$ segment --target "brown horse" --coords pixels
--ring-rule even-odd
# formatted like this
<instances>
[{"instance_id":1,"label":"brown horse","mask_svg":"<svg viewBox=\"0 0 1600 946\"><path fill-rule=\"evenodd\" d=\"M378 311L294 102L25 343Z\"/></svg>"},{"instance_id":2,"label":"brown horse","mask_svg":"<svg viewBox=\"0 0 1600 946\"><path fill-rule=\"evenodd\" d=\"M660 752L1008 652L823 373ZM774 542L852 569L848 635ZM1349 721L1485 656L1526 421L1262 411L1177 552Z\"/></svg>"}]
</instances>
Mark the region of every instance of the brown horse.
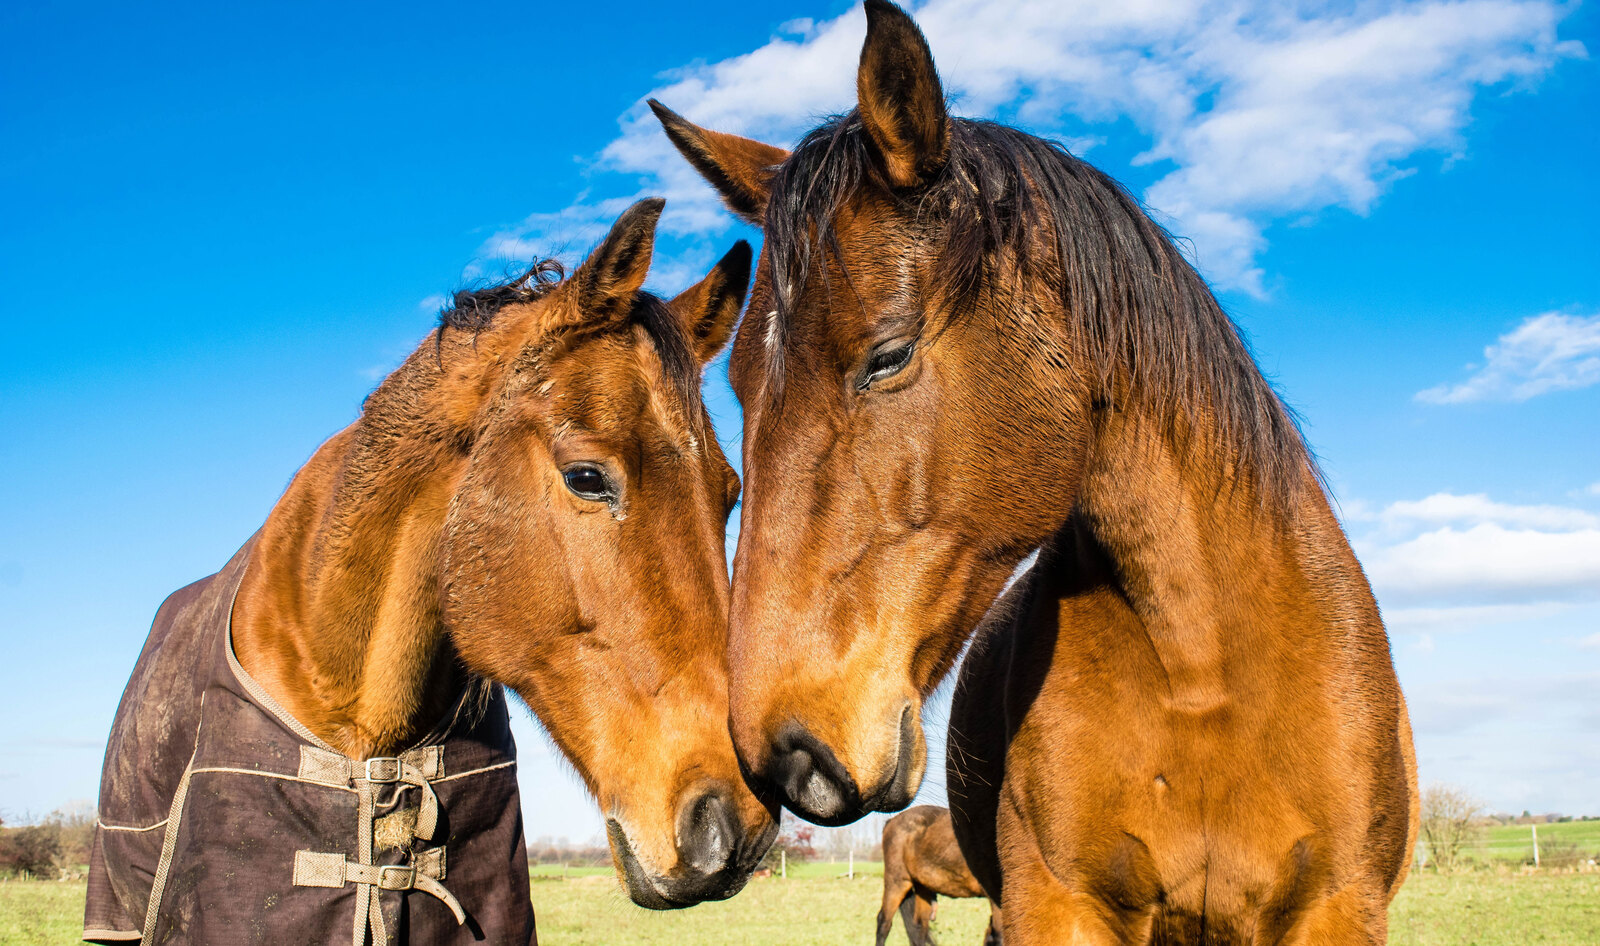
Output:
<instances>
[{"instance_id":1,"label":"brown horse","mask_svg":"<svg viewBox=\"0 0 1600 946\"><path fill-rule=\"evenodd\" d=\"M668 135L740 216L763 226L767 243L729 367L743 409L746 488L730 615L731 728L742 762L806 818L833 824L907 804L926 767L918 709L1013 577L1033 568L975 665L952 719L949 787L964 851L987 891L1004 905L1004 935L1011 945L1041 942L1383 942L1387 903L1403 878L1416 828L1414 760L1407 717L1376 605L1291 416L1259 372L1237 330L1169 238L1118 184L1054 144L1002 125L950 118L928 45L908 15L883 0L869 0L856 110L809 133L792 152L699 128L657 105Z\"/></svg>"},{"instance_id":2,"label":"brown horse","mask_svg":"<svg viewBox=\"0 0 1600 946\"><path fill-rule=\"evenodd\" d=\"M969 898L986 896L984 890L967 865L954 833L950 810L935 806L914 806L888 820L883 829L884 886L883 901L877 917L877 946L884 946L892 928L894 911L899 910L912 946L927 946L932 943L930 928L937 896ZM984 946L997 946L1001 941L999 908L991 903L991 918L983 940Z\"/></svg>"},{"instance_id":3,"label":"brown horse","mask_svg":"<svg viewBox=\"0 0 1600 946\"><path fill-rule=\"evenodd\" d=\"M605 816L617 869L636 904L662 909L730 896L742 887L775 835L774 810L750 794L726 732L725 620L729 594L723 526L739 492L738 479L719 447L700 396L701 367L727 343L748 283L751 249L741 242L698 284L668 302L642 291L663 200L635 203L570 279L548 262L508 285L458 294L440 327L368 397L359 420L324 444L297 474L248 550L231 608L231 648L256 699L301 734L301 771L278 777L285 786L326 779L316 745L359 761L427 745L436 722L499 681L527 702L592 793ZM149 674L135 674L108 755L104 793L114 807L138 793L129 746L152 749L146 733L173 712ZM333 779L334 786L392 783L415 753ZM518 819L497 857L520 857L520 813L455 811L458 826L481 816ZM108 826L112 844L150 828ZM369 883L387 891L407 877L374 874ZM236 763L204 769L213 780L240 770ZM450 877L469 877L473 865L452 860ZM526 904L526 871L515 881Z\"/></svg>"},{"instance_id":4,"label":"brown horse","mask_svg":"<svg viewBox=\"0 0 1600 946\"><path fill-rule=\"evenodd\" d=\"M720 716L727 697L722 665L727 587L723 525L739 493L739 481L720 449L699 394L699 370L726 344L748 283L750 248L738 245L703 281L666 304L642 292L663 200L646 200L631 207L571 279L550 286L531 281L460 297L442 327L370 396L361 419L324 445L298 475L269 517L233 613L239 660L298 720L354 758L386 753L414 739L447 709L469 674L505 683L528 703L600 804L629 893L641 905L661 907L730 896L762 857L775 825L741 780Z\"/></svg>"}]
</instances>

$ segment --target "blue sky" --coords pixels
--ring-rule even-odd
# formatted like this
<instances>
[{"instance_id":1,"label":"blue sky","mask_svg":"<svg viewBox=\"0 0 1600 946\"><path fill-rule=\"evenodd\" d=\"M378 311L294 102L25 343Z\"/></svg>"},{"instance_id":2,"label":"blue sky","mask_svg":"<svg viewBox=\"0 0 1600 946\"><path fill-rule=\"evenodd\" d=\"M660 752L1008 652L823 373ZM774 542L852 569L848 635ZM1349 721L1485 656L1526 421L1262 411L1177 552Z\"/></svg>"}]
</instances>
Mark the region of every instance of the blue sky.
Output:
<instances>
[{"instance_id":1,"label":"blue sky","mask_svg":"<svg viewBox=\"0 0 1600 946\"><path fill-rule=\"evenodd\" d=\"M747 230L733 223L665 142L641 105L650 93L701 123L788 143L823 115L850 107L863 17L842 2L607 6L603 14L552 20L523 4L444 12L410 4L126 8L76 3L0 10L0 236L8 356L0 373L0 756L0 816L25 816L94 796L108 722L156 607L170 590L216 569L261 522L294 471L431 327L442 294L538 251L580 255L619 208L641 193L669 196L654 286L678 290ZM1301 414L1383 606L1414 715L1423 777L1462 784L1494 808L1600 813L1600 188L1593 166L1600 147L1600 18L1592 7L1525 0L1321 5L932 0L917 7L959 114L997 117L1058 138L1129 185L1181 237L1252 340L1262 366ZM529 835L590 837L599 818L531 725L521 727ZM736 447L739 419L719 364L707 386L723 441Z\"/></svg>"}]
</instances>

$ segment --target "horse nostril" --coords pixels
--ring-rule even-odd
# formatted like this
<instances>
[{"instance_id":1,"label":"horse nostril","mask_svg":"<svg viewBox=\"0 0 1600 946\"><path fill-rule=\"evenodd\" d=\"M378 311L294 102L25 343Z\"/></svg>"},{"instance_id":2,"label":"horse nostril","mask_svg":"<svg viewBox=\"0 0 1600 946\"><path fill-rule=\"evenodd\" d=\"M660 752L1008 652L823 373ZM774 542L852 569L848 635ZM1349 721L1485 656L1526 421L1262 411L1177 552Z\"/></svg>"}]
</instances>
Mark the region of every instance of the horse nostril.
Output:
<instances>
[{"instance_id":1,"label":"horse nostril","mask_svg":"<svg viewBox=\"0 0 1600 946\"><path fill-rule=\"evenodd\" d=\"M684 864L700 875L712 875L724 870L734 858L739 838L738 821L733 806L718 794L705 794L695 800L688 809L679 833L679 852Z\"/></svg>"},{"instance_id":2,"label":"horse nostril","mask_svg":"<svg viewBox=\"0 0 1600 946\"><path fill-rule=\"evenodd\" d=\"M854 782L828 750L807 733L797 728L792 728L781 736L774 749L771 765L771 775L784 794L787 806L806 819L823 824L840 824L859 816L859 795Z\"/></svg>"},{"instance_id":3,"label":"horse nostril","mask_svg":"<svg viewBox=\"0 0 1600 946\"><path fill-rule=\"evenodd\" d=\"M798 786L790 790L790 797L802 810L820 817L836 817L844 806L843 791L838 785L813 766L808 766L809 772Z\"/></svg>"}]
</instances>

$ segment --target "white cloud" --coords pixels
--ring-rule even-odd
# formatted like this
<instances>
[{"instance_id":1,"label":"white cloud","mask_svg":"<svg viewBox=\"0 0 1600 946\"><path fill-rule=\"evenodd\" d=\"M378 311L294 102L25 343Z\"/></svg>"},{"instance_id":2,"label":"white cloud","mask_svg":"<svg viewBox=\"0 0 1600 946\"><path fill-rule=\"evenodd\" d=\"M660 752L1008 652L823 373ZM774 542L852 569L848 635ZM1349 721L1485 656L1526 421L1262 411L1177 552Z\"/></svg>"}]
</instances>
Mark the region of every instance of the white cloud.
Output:
<instances>
[{"instance_id":1,"label":"white cloud","mask_svg":"<svg viewBox=\"0 0 1600 946\"><path fill-rule=\"evenodd\" d=\"M1460 523L1479 524L1490 523L1539 529L1562 530L1585 528L1600 528L1600 516L1575 508L1550 505L1517 505L1494 502L1485 494L1460 495L1448 493L1435 493L1421 500L1395 502L1384 508L1378 518L1388 523Z\"/></svg>"},{"instance_id":2,"label":"white cloud","mask_svg":"<svg viewBox=\"0 0 1600 946\"><path fill-rule=\"evenodd\" d=\"M1473 98L1484 87L1534 82L1562 58L1584 55L1581 44L1558 41L1555 27L1568 8L1545 0L1478 0L1420 3L1386 0L1334 11L1315 6L1229 0L930 0L915 7L959 114L1006 117L1042 132L1077 136L1126 117L1150 140L1140 163L1172 166L1143 196L1178 234L1191 239L1201 268L1220 286L1261 293L1264 276L1256 260L1267 245L1264 230L1273 220L1339 207L1364 214L1420 151L1458 151ZM851 108L864 18L858 7L832 20L792 20L772 41L742 56L677 69L653 95L700 124L785 143L826 115ZM720 233L729 220L690 168L674 153L641 101L621 120L621 134L602 152L598 165L673 201L663 224L671 233ZM525 248L511 240L544 236L546 221L532 217L485 252ZM1080 149L1099 139L1075 137Z\"/></svg>"},{"instance_id":3,"label":"white cloud","mask_svg":"<svg viewBox=\"0 0 1600 946\"><path fill-rule=\"evenodd\" d=\"M1571 607L1566 602L1536 602L1513 604L1470 605L1435 607L1406 607L1383 610L1385 625L1392 630L1422 633L1429 641L1428 632L1436 630L1458 630L1477 625L1496 625L1540 620L1557 615Z\"/></svg>"},{"instance_id":4,"label":"white cloud","mask_svg":"<svg viewBox=\"0 0 1600 946\"><path fill-rule=\"evenodd\" d=\"M1528 318L1484 350L1484 361L1467 380L1457 384L1443 384L1417 393L1418 400L1438 405L1491 400L1520 402L1551 391L1581 388L1600 383L1600 315L1581 316L1551 312Z\"/></svg>"},{"instance_id":5,"label":"white cloud","mask_svg":"<svg viewBox=\"0 0 1600 946\"><path fill-rule=\"evenodd\" d=\"M574 250L580 252L600 240L614 221L637 198L629 197L615 197L591 203L580 201L559 211L533 213L516 226L495 232L481 246L479 252L482 257L499 260L532 260L542 256L565 255Z\"/></svg>"},{"instance_id":6,"label":"white cloud","mask_svg":"<svg viewBox=\"0 0 1600 946\"><path fill-rule=\"evenodd\" d=\"M1354 543L1389 619L1396 628L1508 622L1549 616L1562 609L1562 602L1600 597L1600 516L1580 509L1550 505L1521 505L1497 502L1482 494L1437 493L1420 500L1394 502L1366 519L1372 530Z\"/></svg>"},{"instance_id":7,"label":"white cloud","mask_svg":"<svg viewBox=\"0 0 1600 946\"><path fill-rule=\"evenodd\" d=\"M1381 598L1399 603L1445 599L1454 602L1545 600L1550 598L1593 594L1600 589L1600 528L1555 533L1529 529L1510 529L1494 524L1482 524L1465 529L1449 527L1428 532L1407 541L1368 552L1363 561Z\"/></svg>"},{"instance_id":8,"label":"white cloud","mask_svg":"<svg viewBox=\"0 0 1600 946\"><path fill-rule=\"evenodd\" d=\"M1469 788L1495 809L1592 813L1600 784L1600 752L1587 737L1600 722L1600 678L1586 654L1600 648L1600 520L1586 510L1555 505L1503 503L1487 495L1442 493L1382 505L1352 502L1361 515L1346 518L1394 639L1394 653L1413 721L1419 770L1424 781L1441 780Z\"/></svg>"}]
</instances>

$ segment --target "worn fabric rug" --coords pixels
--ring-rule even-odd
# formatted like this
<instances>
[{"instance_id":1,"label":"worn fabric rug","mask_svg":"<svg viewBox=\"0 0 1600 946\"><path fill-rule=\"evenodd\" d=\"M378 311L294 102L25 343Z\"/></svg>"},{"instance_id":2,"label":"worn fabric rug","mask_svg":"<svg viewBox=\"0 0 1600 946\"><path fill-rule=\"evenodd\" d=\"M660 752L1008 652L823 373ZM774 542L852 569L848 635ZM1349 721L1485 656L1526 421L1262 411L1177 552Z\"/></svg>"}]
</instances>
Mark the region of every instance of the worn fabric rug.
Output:
<instances>
[{"instance_id":1,"label":"worn fabric rug","mask_svg":"<svg viewBox=\"0 0 1600 946\"><path fill-rule=\"evenodd\" d=\"M237 663L230 640L231 605L255 543L253 537L219 573L181 589L163 602L122 699L108 742L91 860L84 939L96 943L286 944L297 943L534 944L536 940L507 700L499 686L470 691L428 737L399 756L354 761L331 748L285 712Z\"/></svg>"}]
</instances>

